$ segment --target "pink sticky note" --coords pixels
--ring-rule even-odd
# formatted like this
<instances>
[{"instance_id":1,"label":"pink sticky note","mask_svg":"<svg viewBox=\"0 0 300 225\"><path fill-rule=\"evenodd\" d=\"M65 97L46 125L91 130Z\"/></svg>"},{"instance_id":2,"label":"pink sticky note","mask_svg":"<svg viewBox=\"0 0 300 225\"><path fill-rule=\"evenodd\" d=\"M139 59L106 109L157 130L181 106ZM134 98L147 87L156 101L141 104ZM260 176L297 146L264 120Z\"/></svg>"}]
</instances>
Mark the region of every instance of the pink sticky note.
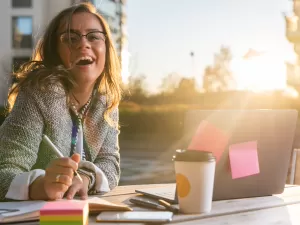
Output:
<instances>
[{"instance_id":1,"label":"pink sticky note","mask_svg":"<svg viewBox=\"0 0 300 225\"><path fill-rule=\"evenodd\" d=\"M232 179L235 179L252 175L260 173L259 166L257 148L257 141L250 141L252 142L247 142L231 145L229 147L229 156Z\"/></svg>"},{"instance_id":2,"label":"pink sticky note","mask_svg":"<svg viewBox=\"0 0 300 225\"><path fill-rule=\"evenodd\" d=\"M81 201L75 202L77 201L73 201L65 200L67 201L62 200L60 201L53 201L48 202L44 205L40 211L40 216L60 215L83 215L87 209L88 212L88 203L85 201Z\"/></svg>"},{"instance_id":3,"label":"pink sticky note","mask_svg":"<svg viewBox=\"0 0 300 225\"><path fill-rule=\"evenodd\" d=\"M222 155L228 143L229 137L228 135L221 130L206 121L203 121L199 126L191 141L191 142L188 147L189 150L208 151L212 152L216 158L217 163L218 162Z\"/></svg>"}]
</instances>

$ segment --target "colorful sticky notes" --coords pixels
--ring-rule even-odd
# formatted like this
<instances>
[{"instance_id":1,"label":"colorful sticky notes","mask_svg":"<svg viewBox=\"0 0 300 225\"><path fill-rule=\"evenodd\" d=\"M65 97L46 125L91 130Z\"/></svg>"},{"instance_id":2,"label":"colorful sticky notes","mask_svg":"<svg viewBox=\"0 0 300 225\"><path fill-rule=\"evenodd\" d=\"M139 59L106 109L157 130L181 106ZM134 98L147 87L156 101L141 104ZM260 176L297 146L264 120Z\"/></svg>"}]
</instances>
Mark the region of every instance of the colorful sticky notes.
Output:
<instances>
[{"instance_id":1,"label":"colorful sticky notes","mask_svg":"<svg viewBox=\"0 0 300 225\"><path fill-rule=\"evenodd\" d=\"M40 225L54 225L58 224L79 225L87 225L88 223L89 207L88 202L84 201L80 201L76 202L71 200L69 201L59 201L47 202L40 211Z\"/></svg>"},{"instance_id":2,"label":"colorful sticky notes","mask_svg":"<svg viewBox=\"0 0 300 225\"><path fill-rule=\"evenodd\" d=\"M212 152L216 158L217 163L218 162L222 155L228 143L229 137L226 133L211 124L206 121L202 121L198 128L197 129L188 147L189 150L193 150L206 151Z\"/></svg>"},{"instance_id":3,"label":"colorful sticky notes","mask_svg":"<svg viewBox=\"0 0 300 225\"><path fill-rule=\"evenodd\" d=\"M229 146L229 158L232 177L232 179L236 179L260 173L259 165L257 149L257 141L250 141L252 142L247 142L235 144Z\"/></svg>"}]
</instances>

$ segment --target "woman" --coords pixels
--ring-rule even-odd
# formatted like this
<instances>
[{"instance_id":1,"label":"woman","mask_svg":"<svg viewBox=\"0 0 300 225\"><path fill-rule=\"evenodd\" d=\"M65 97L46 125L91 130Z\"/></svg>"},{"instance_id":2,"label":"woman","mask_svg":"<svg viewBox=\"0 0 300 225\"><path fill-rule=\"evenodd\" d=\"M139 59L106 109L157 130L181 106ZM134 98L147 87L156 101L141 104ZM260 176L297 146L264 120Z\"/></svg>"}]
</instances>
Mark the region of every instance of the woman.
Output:
<instances>
[{"instance_id":1,"label":"woman","mask_svg":"<svg viewBox=\"0 0 300 225\"><path fill-rule=\"evenodd\" d=\"M59 199L65 196L71 200L77 192L83 200L87 198L88 193L94 193L107 192L117 186L120 176L118 136L118 104L121 98L120 81L120 69L118 59L113 46L108 26L102 17L96 13L96 9L91 4L83 3L64 10L57 15L48 26L33 55L33 61L26 64L16 74L19 81L9 94L9 102L12 109L0 129L0 200L12 199L21 200L33 199L38 200L52 200ZM61 152L65 157L58 158L43 137L45 134ZM78 172L79 176L74 176L74 171Z\"/></svg>"}]
</instances>

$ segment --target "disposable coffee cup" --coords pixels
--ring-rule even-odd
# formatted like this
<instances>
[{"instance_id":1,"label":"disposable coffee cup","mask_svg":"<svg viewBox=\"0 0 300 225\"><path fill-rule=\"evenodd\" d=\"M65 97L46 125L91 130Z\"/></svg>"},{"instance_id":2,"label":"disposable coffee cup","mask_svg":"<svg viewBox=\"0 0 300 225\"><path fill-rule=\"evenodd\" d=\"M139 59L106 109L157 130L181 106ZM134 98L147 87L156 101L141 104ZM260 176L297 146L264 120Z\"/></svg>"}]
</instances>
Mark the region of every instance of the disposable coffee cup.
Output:
<instances>
[{"instance_id":1,"label":"disposable coffee cup","mask_svg":"<svg viewBox=\"0 0 300 225\"><path fill-rule=\"evenodd\" d=\"M186 214L192 214L207 213L211 211L212 203L214 181L216 161L215 158L211 152L198 151L194 150L177 150L175 155L173 157L174 165L175 167L177 192L180 212Z\"/></svg>"}]
</instances>

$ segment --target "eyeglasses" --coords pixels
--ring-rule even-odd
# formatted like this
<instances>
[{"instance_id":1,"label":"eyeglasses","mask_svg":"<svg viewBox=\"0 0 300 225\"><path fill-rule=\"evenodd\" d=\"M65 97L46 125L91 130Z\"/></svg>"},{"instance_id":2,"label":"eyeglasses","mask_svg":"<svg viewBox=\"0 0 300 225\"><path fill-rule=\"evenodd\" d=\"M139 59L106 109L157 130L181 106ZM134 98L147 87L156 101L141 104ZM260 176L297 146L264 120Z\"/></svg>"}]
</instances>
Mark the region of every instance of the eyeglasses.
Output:
<instances>
[{"instance_id":1,"label":"eyeglasses","mask_svg":"<svg viewBox=\"0 0 300 225\"><path fill-rule=\"evenodd\" d=\"M60 41L65 44L67 44L76 45L80 43L82 37L86 37L87 40L91 43L97 44L101 42L105 42L106 37L106 33L101 31L93 31L86 34L80 34L76 32L72 32L64 32L61 34L60 35Z\"/></svg>"}]
</instances>

